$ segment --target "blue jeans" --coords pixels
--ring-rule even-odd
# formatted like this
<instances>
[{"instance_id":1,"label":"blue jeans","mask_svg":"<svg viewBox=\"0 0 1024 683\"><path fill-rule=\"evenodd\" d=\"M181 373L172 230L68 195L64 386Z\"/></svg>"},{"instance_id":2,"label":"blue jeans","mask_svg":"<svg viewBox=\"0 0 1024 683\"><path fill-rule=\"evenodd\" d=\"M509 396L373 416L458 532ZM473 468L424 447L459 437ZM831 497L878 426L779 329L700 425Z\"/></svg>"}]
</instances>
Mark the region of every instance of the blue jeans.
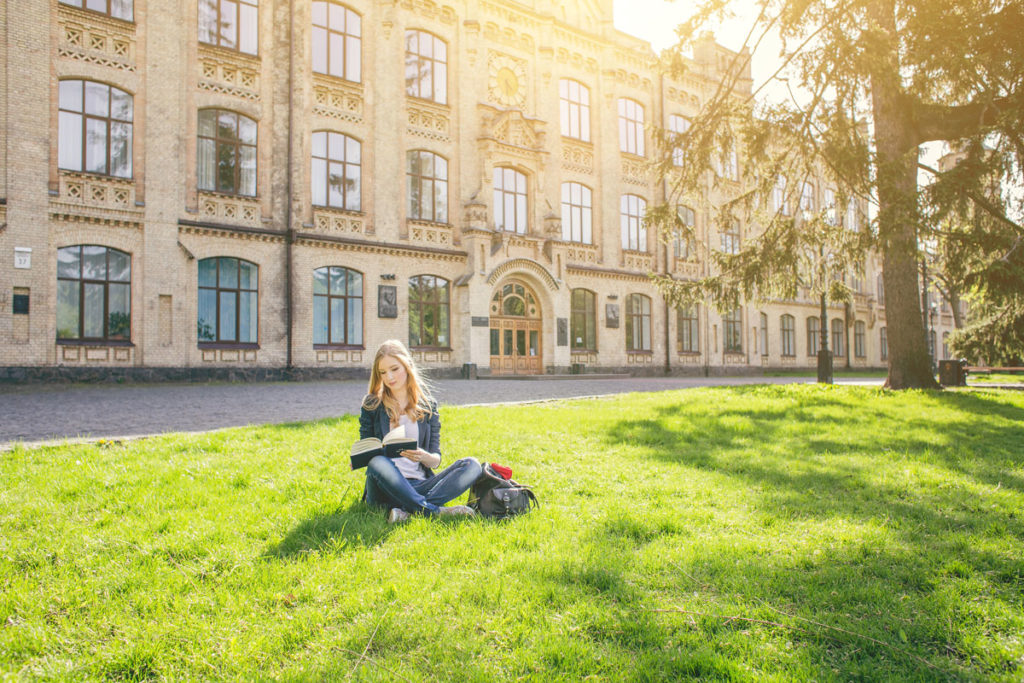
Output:
<instances>
[{"instance_id":1,"label":"blue jeans","mask_svg":"<svg viewBox=\"0 0 1024 683\"><path fill-rule=\"evenodd\" d=\"M456 498L471 487L482 472L481 464L473 457L460 459L441 472L421 480L411 480L404 478L390 457L376 456L368 463L366 473L365 500L370 504L387 508L398 507L408 512L434 515L443 504Z\"/></svg>"}]
</instances>

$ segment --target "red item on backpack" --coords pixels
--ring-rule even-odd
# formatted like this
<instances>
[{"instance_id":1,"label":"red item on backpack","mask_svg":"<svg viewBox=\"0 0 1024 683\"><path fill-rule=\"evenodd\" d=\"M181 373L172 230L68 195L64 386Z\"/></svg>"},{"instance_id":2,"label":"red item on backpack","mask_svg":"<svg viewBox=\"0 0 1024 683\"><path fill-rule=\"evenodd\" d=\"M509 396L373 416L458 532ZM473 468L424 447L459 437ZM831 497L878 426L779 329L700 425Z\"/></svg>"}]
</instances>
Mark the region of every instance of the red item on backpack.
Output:
<instances>
[{"instance_id":1,"label":"red item on backpack","mask_svg":"<svg viewBox=\"0 0 1024 683\"><path fill-rule=\"evenodd\" d=\"M492 469L504 479L506 480L510 480L512 476L512 469L508 467L500 465L496 463L490 463Z\"/></svg>"}]
</instances>

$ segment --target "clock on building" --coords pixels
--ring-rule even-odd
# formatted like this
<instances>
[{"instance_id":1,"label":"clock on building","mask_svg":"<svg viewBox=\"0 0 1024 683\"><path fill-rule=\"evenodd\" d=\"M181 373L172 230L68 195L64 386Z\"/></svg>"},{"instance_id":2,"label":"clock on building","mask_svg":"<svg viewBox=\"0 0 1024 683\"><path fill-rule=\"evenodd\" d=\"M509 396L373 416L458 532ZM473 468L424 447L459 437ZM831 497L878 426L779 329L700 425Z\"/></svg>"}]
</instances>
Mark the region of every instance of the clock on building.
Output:
<instances>
[{"instance_id":1,"label":"clock on building","mask_svg":"<svg viewBox=\"0 0 1024 683\"><path fill-rule=\"evenodd\" d=\"M526 70L524 62L502 54L492 53L489 62L489 76L488 89L490 98L502 106L511 107L521 107L525 104L526 90Z\"/></svg>"}]
</instances>

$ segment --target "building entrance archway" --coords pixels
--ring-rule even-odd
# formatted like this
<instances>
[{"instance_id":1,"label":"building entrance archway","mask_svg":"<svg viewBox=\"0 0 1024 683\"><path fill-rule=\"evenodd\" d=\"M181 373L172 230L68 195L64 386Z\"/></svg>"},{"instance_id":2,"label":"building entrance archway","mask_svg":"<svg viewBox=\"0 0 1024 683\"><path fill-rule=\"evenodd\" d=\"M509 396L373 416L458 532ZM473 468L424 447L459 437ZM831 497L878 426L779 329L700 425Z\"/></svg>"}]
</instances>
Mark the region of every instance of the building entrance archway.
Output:
<instances>
[{"instance_id":1,"label":"building entrance archway","mask_svg":"<svg viewBox=\"0 0 1024 683\"><path fill-rule=\"evenodd\" d=\"M530 286L517 279L509 279L495 289L490 301L490 370L492 375L528 375L541 374L543 370L542 338L543 324L540 303Z\"/></svg>"}]
</instances>

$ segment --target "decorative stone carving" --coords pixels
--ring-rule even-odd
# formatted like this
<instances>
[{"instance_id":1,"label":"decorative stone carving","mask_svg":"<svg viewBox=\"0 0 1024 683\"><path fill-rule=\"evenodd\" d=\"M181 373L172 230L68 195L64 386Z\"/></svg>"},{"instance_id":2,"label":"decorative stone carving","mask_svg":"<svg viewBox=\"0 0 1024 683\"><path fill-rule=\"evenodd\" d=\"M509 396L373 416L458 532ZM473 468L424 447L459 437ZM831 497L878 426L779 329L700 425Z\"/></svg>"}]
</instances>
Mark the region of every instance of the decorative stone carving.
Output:
<instances>
[{"instance_id":1,"label":"decorative stone carving","mask_svg":"<svg viewBox=\"0 0 1024 683\"><path fill-rule=\"evenodd\" d=\"M197 87L202 90L225 94L255 102L260 101L259 82L260 62L257 58L201 44L198 51L200 72Z\"/></svg>"},{"instance_id":2,"label":"decorative stone carving","mask_svg":"<svg viewBox=\"0 0 1024 683\"><path fill-rule=\"evenodd\" d=\"M419 15L431 20L439 19L442 22L449 25L454 25L458 19L454 9L450 6L446 5L440 5L432 0L401 0L400 4L403 9L410 10Z\"/></svg>"},{"instance_id":3,"label":"decorative stone carving","mask_svg":"<svg viewBox=\"0 0 1024 683\"><path fill-rule=\"evenodd\" d=\"M566 249L566 259L568 263L585 264L598 264L598 248L594 245L589 245L573 243Z\"/></svg>"},{"instance_id":4,"label":"decorative stone carving","mask_svg":"<svg viewBox=\"0 0 1024 683\"><path fill-rule=\"evenodd\" d=\"M452 226L441 224L428 222L408 220L409 241L412 242L430 246L448 247L452 245Z\"/></svg>"},{"instance_id":5,"label":"decorative stone carving","mask_svg":"<svg viewBox=\"0 0 1024 683\"><path fill-rule=\"evenodd\" d=\"M526 101L526 89L527 71L525 61L498 52L490 51L488 62L488 96L490 100L502 106L523 108Z\"/></svg>"},{"instance_id":6,"label":"decorative stone carving","mask_svg":"<svg viewBox=\"0 0 1024 683\"><path fill-rule=\"evenodd\" d=\"M324 117L358 123L363 121L364 95L363 85L337 79L314 75L313 90L313 113Z\"/></svg>"},{"instance_id":7,"label":"decorative stone carving","mask_svg":"<svg viewBox=\"0 0 1024 683\"><path fill-rule=\"evenodd\" d=\"M643 187L648 186L648 176L647 163L643 161L623 157L622 162L622 176L624 181L631 184Z\"/></svg>"},{"instance_id":8,"label":"decorative stone carving","mask_svg":"<svg viewBox=\"0 0 1024 683\"><path fill-rule=\"evenodd\" d=\"M628 270L649 273L653 271L653 258L649 253L626 251L624 255L624 267Z\"/></svg>"},{"instance_id":9,"label":"decorative stone carving","mask_svg":"<svg viewBox=\"0 0 1024 683\"><path fill-rule=\"evenodd\" d=\"M338 235L360 235L366 233L365 220L363 214L328 208L320 207L314 209L313 216L314 232L321 234Z\"/></svg>"},{"instance_id":10,"label":"decorative stone carving","mask_svg":"<svg viewBox=\"0 0 1024 683\"><path fill-rule=\"evenodd\" d=\"M199 216L203 220L215 223L223 223L245 227L261 227L261 214L259 200L255 198L241 197L205 192L199 192Z\"/></svg>"},{"instance_id":11,"label":"decorative stone carving","mask_svg":"<svg viewBox=\"0 0 1024 683\"><path fill-rule=\"evenodd\" d=\"M690 279L697 279L700 275L700 264L693 261L689 261L677 260L675 264L675 272L682 277Z\"/></svg>"},{"instance_id":12,"label":"decorative stone carving","mask_svg":"<svg viewBox=\"0 0 1024 683\"><path fill-rule=\"evenodd\" d=\"M98 13L85 11L62 4L58 4L60 28L59 56L81 61L119 69L130 72L135 72L135 27L132 23L110 18Z\"/></svg>"},{"instance_id":13,"label":"decorative stone carving","mask_svg":"<svg viewBox=\"0 0 1024 683\"><path fill-rule=\"evenodd\" d=\"M141 225L144 212L135 206L135 182L131 179L123 179L90 174L61 171L59 176L58 195L50 201L50 214L58 217L79 218L100 222Z\"/></svg>"},{"instance_id":14,"label":"decorative stone carving","mask_svg":"<svg viewBox=\"0 0 1024 683\"><path fill-rule=\"evenodd\" d=\"M444 142L450 142L450 111L447 106L432 104L424 101L407 99L408 130L411 134L433 140Z\"/></svg>"},{"instance_id":15,"label":"decorative stone carving","mask_svg":"<svg viewBox=\"0 0 1024 683\"><path fill-rule=\"evenodd\" d=\"M539 120L525 117L520 110L500 110L490 106L481 104L481 141L494 141L502 151L511 155L535 159L546 153L544 148L545 140L544 123Z\"/></svg>"},{"instance_id":16,"label":"decorative stone carving","mask_svg":"<svg viewBox=\"0 0 1024 683\"><path fill-rule=\"evenodd\" d=\"M594 154L592 144L575 142L563 138L562 143L562 167L567 170L589 174L593 173L594 167Z\"/></svg>"}]
</instances>

